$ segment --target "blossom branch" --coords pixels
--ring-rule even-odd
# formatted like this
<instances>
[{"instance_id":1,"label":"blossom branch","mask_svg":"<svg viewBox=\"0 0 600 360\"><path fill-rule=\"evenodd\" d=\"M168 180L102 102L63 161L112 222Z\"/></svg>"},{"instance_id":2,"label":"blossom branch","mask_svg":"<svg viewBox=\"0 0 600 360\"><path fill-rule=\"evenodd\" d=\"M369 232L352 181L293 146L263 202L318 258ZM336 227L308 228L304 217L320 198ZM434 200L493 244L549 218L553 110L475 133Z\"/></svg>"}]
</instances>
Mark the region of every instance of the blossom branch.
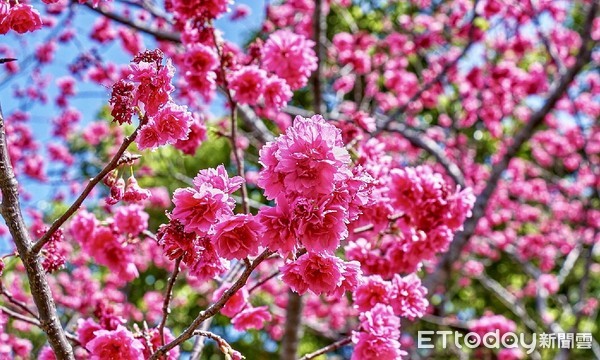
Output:
<instances>
[{"instance_id":1,"label":"blossom branch","mask_svg":"<svg viewBox=\"0 0 600 360\"><path fill-rule=\"evenodd\" d=\"M39 326L46 334L50 344L59 359L74 359L73 350L68 342L57 314L56 308L40 257L37 253L32 250L32 242L21 211L19 196L18 185L9 156L5 130L4 119L0 108L0 188L2 195L2 201L0 209L0 213L5 220L22 260L28 277L32 296L39 313Z\"/></svg>"},{"instance_id":2,"label":"blossom branch","mask_svg":"<svg viewBox=\"0 0 600 360\"><path fill-rule=\"evenodd\" d=\"M180 269L180 265L183 257L178 257L175 261L173 273L169 279L166 290L165 297L162 308L163 316L159 325L158 329L161 341L161 346L164 346L164 328L166 324L168 316L171 312L170 307L170 303L172 298L174 285L177 279Z\"/></svg>"},{"instance_id":3,"label":"blossom branch","mask_svg":"<svg viewBox=\"0 0 600 360\"><path fill-rule=\"evenodd\" d=\"M51 238L54 233L77 211L87 197L98 183L103 180L106 175L119 166L139 157L139 156L124 153L126 150L135 139L141 126L138 126L130 136L126 137L118 150L109 163L93 178L89 182L83 191L71 206L56 220L52 224L46 232L34 245L31 251L35 254L39 253L43 247Z\"/></svg>"},{"instance_id":4,"label":"blossom branch","mask_svg":"<svg viewBox=\"0 0 600 360\"><path fill-rule=\"evenodd\" d=\"M447 270L452 263L458 259L463 248L473 234L480 218L484 216L487 205L497 186L501 176L508 167L510 162L526 142L530 139L546 117L553 109L557 102L566 92L568 88L584 66L590 62L593 45L591 38L591 27L599 6L596 0L591 5L586 17L585 25L580 35L582 39L581 45L574 65L555 83L541 108L532 114L526 125L517 132L503 157L493 167L484 190L478 195L472 211L472 216L465 221L463 232L459 232L450 246L449 250L440 261L438 268L425 282L430 290L443 283L448 275L448 271L438 271L442 269Z\"/></svg>"},{"instance_id":5,"label":"blossom branch","mask_svg":"<svg viewBox=\"0 0 600 360\"><path fill-rule=\"evenodd\" d=\"M328 353L336 350L342 347L351 343L352 343L352 340L350 336L347 337L333 343L314 352L305 355L298 360L308 360L313 359L320 355Z\"/></svg>"},{"instance_id":6,"label":"blossom branch","mask_svg":"<svg viewBox=\"0 0 600 360\"><path fill-rule=\"evenodd\" d=\"M269 257L272 253L270 250L265 250L247 267L238 279L229 289L224 292L220 299L211 305L205 310L200 312L191 324L176 339L161 347L151 356L150 360L156 360L160 358L170 350L176 346L193 337L195 330L206 320L216 315L223 307L230 298L245 285L250 275L260 263Z\"/></svg>"}]
</instances>

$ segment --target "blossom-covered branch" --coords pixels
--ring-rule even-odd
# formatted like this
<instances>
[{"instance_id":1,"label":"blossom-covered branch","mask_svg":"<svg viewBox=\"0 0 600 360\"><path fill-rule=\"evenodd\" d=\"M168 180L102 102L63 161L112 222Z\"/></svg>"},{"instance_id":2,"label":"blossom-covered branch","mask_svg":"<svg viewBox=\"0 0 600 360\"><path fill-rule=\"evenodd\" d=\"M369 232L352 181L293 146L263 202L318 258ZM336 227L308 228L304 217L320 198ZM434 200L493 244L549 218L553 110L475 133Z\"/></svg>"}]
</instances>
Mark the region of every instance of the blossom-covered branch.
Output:
<instances>
[{"instance_id":1,"label":"blossom-covered branch","mask_svg":"<svg viewBox=\"0 0 600 360\"><path fill-rule=\"evenodd\" d=\"M134 155L127 154L126 151L130 144L134 142L141 127L137 127L131 135L125 138L123 142L113 157L97 175L89 181L85 188L73 203L59 218L54 221L50 227L40 239L36 241L31 250L34 253L39 253L42 249L50 240L57 230L78 210L85 200L95 187L99 183L112 171L119 166L126 163L129 163L139 157Z\"/></svg>"}]
</instances>

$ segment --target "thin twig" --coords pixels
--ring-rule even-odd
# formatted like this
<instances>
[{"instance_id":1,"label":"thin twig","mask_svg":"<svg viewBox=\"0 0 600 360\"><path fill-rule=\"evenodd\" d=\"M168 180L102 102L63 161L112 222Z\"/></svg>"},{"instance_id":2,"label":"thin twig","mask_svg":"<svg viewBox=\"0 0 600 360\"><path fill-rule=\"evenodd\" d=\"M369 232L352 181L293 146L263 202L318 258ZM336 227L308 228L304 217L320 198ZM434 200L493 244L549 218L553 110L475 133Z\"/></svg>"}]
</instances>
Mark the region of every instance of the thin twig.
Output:
<instances>
[{"instance_id":1,"label":"thin twig","mask_svg":"<svg viewBox=\"0 0 600 360\"><path fill-rule=\"evenodd\" d=\"M254 291L259 288L270 280L274 278L278 275L280 274L280 270L275 270L277 271L274 271L269 275L256 283L251 287L248 289L248 293L252 293Z\"/></svg>"},{"instance_id":2,"label":"thin twig","mask_svg":"<svg viewBox=\"0 0 600 360\"><path fill-rule=\"evenodd\" d=\"M28 316L19 313L8 308L4 306L0 305L0 313L3 313L13 318L30 324L41 328L41 324L38 319Z\"/></svg>"},{"instance_id":3,"label":"thin twig","mask_svg":"<svg viewBox=\"0 0 600 360\"><path fill-rule=\"evenodd\" d=\"M218 335L206 330L198 330L194 331L194 336L199 336L211 339L217 343L219 348L227 358L231 358L231 352L235 351L229 343L224 339Z\"/></svg>"},{"instance_id":4,"label":"thin twig","mask_svg":"<svg viewBox=\"0 0 600 360\"><path fill-rule=\"evenodd\" d=\"M167 32L154 28L149 27L145 25L126 17L121 15L105 9L101 7L95 7L87 2L83 4L91 10L108 18L115 21L128 26L141 32L154 36L158 40L162 40L169 41L175 43L181 43L181 38L180 34L172 32Z\"/></svg>"},{"instance_id":5,"label":"thin twig","mask_svg":"<svg viewBox=\"0 0 600 360\"><path fill-rule=\"evenodd\" d=\"M512 312L518 317L521 318L525 325L534 333L537 331L538 326L536 322L531 319L526 310L517 298L493 279L489 277L484 273L476 277L484 287L494 293L499 300Z\"/></svg>"},{"instance_id":6,"label":"thin twig","mask_svg":"<svg viewBox=\"0 0 600 360\"><path fill-rule=\"evenodd\" d=\"M334 351L342 347L351 343L352 341L351 337L346 337L329 345L318 350L312 353L307 354L300 358L299 360L308 360L313 359L320 355L330 352Z\"/></svg>"},{"instance_id":7,"label":"thin twig","mask_svg":"<svg viewBox=\"0 0 600 360\"><path fill-rule=\"evenodd\" d=\"M169 279L167 286L164 300L162 309L163 313L163 316L159 325L158 329L160 336L161 342L161 346L164 346L164 328L166 324L168 316L170 313L170 304L173 294L173 288L180 270L180 265L183 257L178 257L175 261L173 273Z\"/></svg>"},{"instance_id":8,"label":"thin twig","mask_svg":"<svg viewBox=\"0 0 600 360\"><path fill-rule=\"evenodd\" d=\"M400 134L414 146L424 150L435 158L442 166L448 175L452 178L455 183L463 188L466 187L465 179L463 173L457 165L447 157L443 149L434 141L424 135L413 130L401 123L394 123L389 125L388 126L388 131L396 132Z\"/></svg>"},{"instance_id":9,"label":"thin twig","mask_svg":"<svg viewBox=\"0 0 600 360\"><path fill-rule=\"evenodd\" d=\"M5 289L2 281L0 279L0 294L7 298L8 301L18 307L24 311L28 313L35 318L38 318L38 315L25 304L23 302L19 301L12 296L12 294Z\"/></svg>"},{"instance_id":10,"label":"thin twig","mask_svg":"<svg viewBox=\"0 0 600 360\"><path fill-rule=\"evenodd\" d=\"M240 153L237 142L237 133L238 129L237 122L237 103L234 99L229 88L225 66L223 59L222 47L219 43L214 30L212 33L214 41L220 61L220 68L224 91L228 100L229 106L230 107L231 133L230 140L238 172L238 175L244 179L244 181L241 185L242 205L245 214L249 214L250 212L248 200L248 190L247 190L243 156L240 156Z\"/></svg>"},{"instance_id":11,"label":"thin twig","mask_svg":"<svg viewBox=\"0 0 600 360\"><path fill-rule=\"evenodd\" d=\"M55 232L77 211L87 197L98 183L103 180L107 174L122 164L122 163L130 161L133 157L133 155L129 156L124 152L135 139L141 126L138 126L130 136L125 138L123 142L109 163L93 178L89 182L83 191L71 206L56 220L52 224L46 232L34 245L32 249L33 254L37 254L50 239Z\"/></svg>"}]
</instances>

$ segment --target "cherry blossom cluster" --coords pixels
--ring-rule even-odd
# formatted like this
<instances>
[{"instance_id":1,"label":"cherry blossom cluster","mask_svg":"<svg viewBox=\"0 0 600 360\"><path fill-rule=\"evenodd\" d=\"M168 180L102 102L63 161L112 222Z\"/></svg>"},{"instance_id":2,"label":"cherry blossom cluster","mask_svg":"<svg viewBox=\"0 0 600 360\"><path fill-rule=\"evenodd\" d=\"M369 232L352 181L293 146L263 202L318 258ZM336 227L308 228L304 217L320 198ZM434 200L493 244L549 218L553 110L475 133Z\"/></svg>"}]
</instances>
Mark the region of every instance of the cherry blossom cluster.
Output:
<instances>
[{"instance_id":1,"label":"cherry blossom cluster","mask_svg":"<svg viewBox=\"0 0 600 360\"><path fill-rule=\"evenodd\" d=\"M229 5L233 2L230 0L195 0L191 1L183 0L169 0L166 5L168 9L173 11L178 20L184 22L189 21L202 23L213 20L229 10Z\"/></svg>"},{"instance_id":2,"label":"cherry blossom cluster","mask_svg":"<svg viewBox=\"0 0 600 360\"><path fill-rule=\"evenodd\" d=\"M464 221L469 215L475 199L470 189L453 191L440 174L434 172L429 166L393 168L386 175L378 174L383 180L375 191L381 195L374 206L368 208L356 224L362 225L369 223L374 224L373 230L353 236L352 240L346 247L347 255L350 259L360 261L366 274L378 274L385 278L390 278L396 272L411 273L419 269L423 261L433 260L436 253L445 251L452 240L455 232L461 228ZM367 164L367 169L371 168L371 164Z\"/></svg>"},{"instance_id":3,"label":"cherry blossom cluster","mask_svg":"<svg viewBox=\"0 0 600 360\"><path fill-rule=\"evenodd\" d=\"M291 288L300 293L310 290L317 294L352 290L360 273L356 263L345 263L331 255L339 246L341 240L348 236L348 223L356 219L361 210L369 203L369 177L362 174L359 169L351 169L351 159L342 141L340 130L317 115L309 119L298 117L285 133L263 147L260 153L260 162L264 167L259 174L258 185L262 187L267 198L275 201L276 206L261 208L258 217L266 230L262 240L264 246L285 255L301 247L307 250L307 254L283 267L283 279Z\"/></svg>"},{"instance_id":4,"label":"cherry blossom cluster","mask_svg":"<svg viewBox=\"0 0 600 360\"><path fill-rule=\"evenodd\" d=\"M407 318L411 320L422 317L427 309L428 303L426 296L427 290L422 286L419 278L414 274L404 277L397 274L389 281L384 280L378 275L365 276L361 283L355 290L353 294L355 307L361 312L359 316L361 330L353 332L352 340L356 345L352 359L366 359L374 354L388 358L401 359L407 353L400 349L400 317Z\"/></svg>"},{"instance_id":5,"label":"cherry blossom cluster","mask_svg":"<svg viewBox=\"0 0 600 360\"><path fill-rule=\"evenodd\" d=\"M292 91L305 86L311 74L317 67L317 59L313 48L315 44L304 36L285 30L280 30L271 34L264 44L260 41L255 42L247 55L242 53L233 45L221 39L213 28L187 30L183 39L186 48L185 53L180 56L178 63L183 69L185 83L200 94L205 101L210 101L214 96L217 84L225 85L235 101L240 104L261 105L266 112L275 113L285 106L293 95Z\"/></svg>"},{"instance_id":6,"label":"cherry blossom cluster","mask_svg":"<svg viewBox=\"0 0 600 360\"><path fill-rule=\"evenodd\" d=\"M134 246L129 244L147 228L149 215L138 205L130 205L126 207L120 207L111 219L106 219L103 224L91 213L84 211L79 212L71 221L70 232L73 237L80 245L83 251L91 257L95 263L108 267L113 272L123 281L130 281L139 275L134 259Z\"/></svg>"},{"instance_id":7,"label":"cherry blossom cluster","mask_svg":"<svg viewBox=\"0 0 600 360\"><path fill-rule=\"evenodd\" d=\"M163 53L159 50L147 51L136 56L129 68L129 75L114 84L111 98L109 102L112 106L111 115L118 124L131 123L131 119L135 112L139 112L141 127L137 136L136 141L139 150L154 149L167 144L175 144L180 141L188 139L188 135L194 119L186 106L179 106L172 101L171 94L175 89L171 82L173 78L175 70L170 60L163 64Z\"/></svg>"}]
</instances>

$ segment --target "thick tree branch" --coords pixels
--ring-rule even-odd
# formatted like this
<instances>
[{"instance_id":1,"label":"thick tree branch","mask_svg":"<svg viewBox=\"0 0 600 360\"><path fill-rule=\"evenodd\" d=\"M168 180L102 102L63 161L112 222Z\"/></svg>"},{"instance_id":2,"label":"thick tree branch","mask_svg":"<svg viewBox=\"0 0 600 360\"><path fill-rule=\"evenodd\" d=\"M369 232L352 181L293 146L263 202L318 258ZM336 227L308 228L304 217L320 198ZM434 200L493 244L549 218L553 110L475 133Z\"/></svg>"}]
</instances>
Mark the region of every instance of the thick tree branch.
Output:
<instances>
[{"instance_id":1,"label":"thick tree branch","mask_svg":"<svg viewBox=\"0 0 600 360\"><path fill-rule=\"evenodd\" d=\"M542 107L532 114L526 125L520 129L512 139L512 142L501 159L493 167L484 190L478 195L470 218L465 221L463 232L459 232L450 246L449 250L443 257L438 265L437 271L427 278L425 282L430 291L446 281L451 264L458 259L463 248L474 233L479 219L484 216L487 205L495 190L502 174L507 169L510 162L525 143L530 139L546 117L553 109L558 100L564 95L576 76L591 59L593 43L590 38L592 23L598 10L598 2L594 0L586 17L585 25L581 35L582 43L574 65L554 84Z\"/></svg>"},{"instance_id":2,"label":"thick tree branch","mask_svg":"<svg viewBox=\"0 0 600 360\"><path fill-rule=\"evenodd\" d=\"M32 242L21 211L18 188L18 183L11 164L6 137L4 118L0 108L0 189L2 193L2 203L0 209L1 215L5 220L23 263L28 277L32 296L39 313L39 326L46 333L48 340L58 359L74 359L73 350L67 339L57 314L56 308L41 260L38 254L32 250Z\"/></svg>"},{"instance_id":3,"label":"thick tree branch","mask_svg":"<svg viewBox=\"0 0 600 360\"><path fill-rule=\"evenodd\" d=\"M286 314L284 330L280 352L280 360L293 360L297 359L298 346L299 342L299 337L302 324L302 318L303 300L301 296L289 289L288 294L288 302L286 308Z\"/></svg>"}]
</instances>

